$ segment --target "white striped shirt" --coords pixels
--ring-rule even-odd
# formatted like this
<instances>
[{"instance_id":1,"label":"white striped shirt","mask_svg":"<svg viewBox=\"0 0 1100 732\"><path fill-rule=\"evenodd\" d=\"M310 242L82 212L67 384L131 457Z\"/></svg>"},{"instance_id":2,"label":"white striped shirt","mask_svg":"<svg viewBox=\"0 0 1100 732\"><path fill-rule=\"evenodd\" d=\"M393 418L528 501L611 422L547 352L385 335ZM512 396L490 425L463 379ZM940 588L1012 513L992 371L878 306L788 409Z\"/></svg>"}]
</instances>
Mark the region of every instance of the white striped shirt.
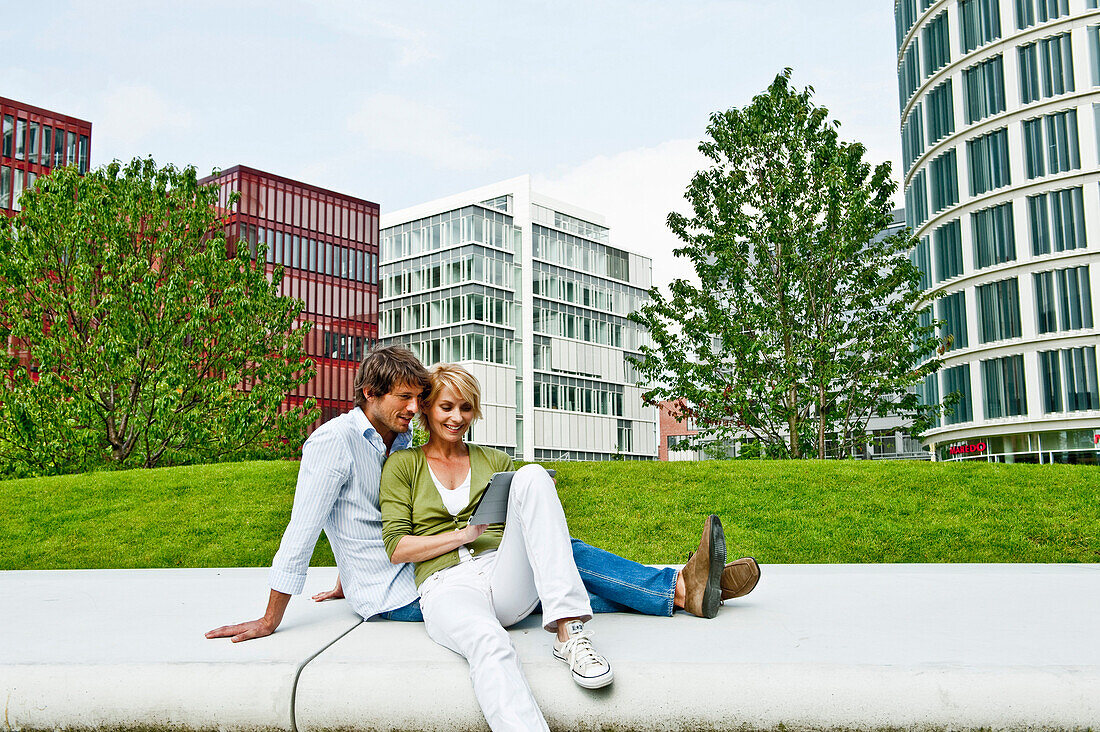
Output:
<instances>
[{"instance_id":1,"label":"white striped shirt","mask_svg":"<svg viewBox=\"0 0 1100 732\"><path fill-rule=\"evenodd\" d=\"M310 560L320 531L324 530L334 553L345 595L354 610L364 618L404 606L417 598L412 564L391 564L383 543L381 515L379 505L380 477L387 454L383 440L360 407L356 408L321 425L304 443L291 518L274 559L269 577L270 588L289 594L299 594L303 589ZM410 446L412 430L396 435L391 453Z\"/></svg>"}]
</instances>

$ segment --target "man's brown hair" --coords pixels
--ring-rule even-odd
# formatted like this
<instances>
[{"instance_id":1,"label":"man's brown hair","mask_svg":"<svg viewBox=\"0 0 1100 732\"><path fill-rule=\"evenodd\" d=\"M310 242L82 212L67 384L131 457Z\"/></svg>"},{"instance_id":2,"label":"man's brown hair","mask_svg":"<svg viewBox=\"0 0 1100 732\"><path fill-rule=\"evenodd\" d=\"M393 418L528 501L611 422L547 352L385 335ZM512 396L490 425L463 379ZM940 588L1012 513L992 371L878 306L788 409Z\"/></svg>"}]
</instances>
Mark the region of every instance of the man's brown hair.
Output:
<instances>
[{"instance_id":1,"label":"man's brown hair","mask_svg":"<svg viewBox=\"0 0 1100 732\"><path fill-rule=\"evenodd\" d=\"M428 371L410 350L402 346L387 346L373 349L361 362L354 383L355 403L359 408L367 405L364 391L371 396L382 396L390 392L395 385L406 384L420 388L422 394L430 389L430 381Z\"/></svg>"}]
</instances>

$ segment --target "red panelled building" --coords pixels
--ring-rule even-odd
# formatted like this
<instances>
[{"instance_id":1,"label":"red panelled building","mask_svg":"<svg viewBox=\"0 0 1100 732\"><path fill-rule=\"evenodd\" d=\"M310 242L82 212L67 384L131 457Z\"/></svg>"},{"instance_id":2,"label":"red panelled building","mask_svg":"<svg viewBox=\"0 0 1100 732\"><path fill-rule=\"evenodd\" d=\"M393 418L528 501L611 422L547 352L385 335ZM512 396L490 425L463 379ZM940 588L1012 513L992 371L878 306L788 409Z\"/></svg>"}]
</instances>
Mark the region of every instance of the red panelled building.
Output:
<instances>
[{"instance_id":1,"label":"red panelled building","mask_svg":"<svg viewBox=\"0 0 1100 732\"><path fill-rule=\"evenodd\" d=\"M225 211L230 193L241 192L239 206L229 215L227 233L229 243L247 243L255 255L259 241L266 244L269 270L279 263L284 266L282 294L304 301L302 318L314 324L305 344L316 365L316 377L287 398L288 404L300 404L309 396L315 397L321 410L320 423L353 407L353 379L364 352L378 341L378 300L379 208L377 204L242 166L236 166L204 181L221 185L219 204Z\"/></svg>"},{"instance_id":2,"label":"red panelled building","mask_svg":"<svg viewBox=\"0 0 1100 732\"><path fill-rule=\"evenodd\" d=\"M11 215L19 210L19 195L38 177L57 167L76 164L81 174L88 171L92 123L0 97L0 189L0 214Z\"/></svg>"}]
</instances>

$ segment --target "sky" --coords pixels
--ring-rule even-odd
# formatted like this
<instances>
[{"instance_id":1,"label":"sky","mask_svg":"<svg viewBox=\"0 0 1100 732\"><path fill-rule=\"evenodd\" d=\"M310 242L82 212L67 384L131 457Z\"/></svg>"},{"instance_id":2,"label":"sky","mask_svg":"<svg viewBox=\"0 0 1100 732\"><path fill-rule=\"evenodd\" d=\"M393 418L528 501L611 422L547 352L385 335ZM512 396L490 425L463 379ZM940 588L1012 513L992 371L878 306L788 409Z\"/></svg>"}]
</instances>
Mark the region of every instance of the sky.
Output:
<instances>
[{"instance_id":1,"label":"sky","mask_svg":"<svg viewBox=\"0 0 1100 732\"><path fill-rule=\"evenodd\" d=\"M523 174L531 173L536 191L605 215L613 245L652 257L655 284L691 275L691 266L671 253L679 243L664 224L669 211L685 211L683 192L705 161L697 151L711 113L749 104L786 67L792 67L795 87L813 86L815 103L828 108L844 139L863 142L871 162L891 161L898 181L900 144L892 2L885 0L602 1L376 2L349 0L40 1L7 13L0 29L0 95L93 122L91 165L151 155L159 164L194 165L201 174L242 164L376 202L383 213Z\"/></svg>"}]
</instances>

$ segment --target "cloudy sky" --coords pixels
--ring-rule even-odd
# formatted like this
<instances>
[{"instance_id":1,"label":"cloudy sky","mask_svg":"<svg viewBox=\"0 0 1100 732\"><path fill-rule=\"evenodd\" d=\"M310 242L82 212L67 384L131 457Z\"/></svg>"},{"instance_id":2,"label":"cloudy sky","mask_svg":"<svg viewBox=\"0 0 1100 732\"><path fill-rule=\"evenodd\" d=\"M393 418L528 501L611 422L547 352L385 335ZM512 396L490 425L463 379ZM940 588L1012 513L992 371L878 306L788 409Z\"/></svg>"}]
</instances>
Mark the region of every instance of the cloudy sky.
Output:
<instances>
[{"instance_id":1,"label":"cloudy sky","mask_svg":"<svg viewBox=\"0 0 1100 732\"><path fill-rule=\"evenodd\" d=\"M653 257L656 283L691 271L670 253L678 243L663 225L669 211L683 208L682 193L701 161L696 149L711 112L747 104L785 67L793 67L795 85L815 87L815 100L841 122L841 136L865 143L874 162L900 159L892 4L887 0L792 0L519 2L373 2L352 0L131 2L112 0L61 2L42 0L7 13L0 29L0 95L92 121L92 164L151 154L159 163L194 164L201 173L241 163L377 202L384 212L529 172L541 192L605 214L615 244Z\"/></svg>"}]
</instances>

